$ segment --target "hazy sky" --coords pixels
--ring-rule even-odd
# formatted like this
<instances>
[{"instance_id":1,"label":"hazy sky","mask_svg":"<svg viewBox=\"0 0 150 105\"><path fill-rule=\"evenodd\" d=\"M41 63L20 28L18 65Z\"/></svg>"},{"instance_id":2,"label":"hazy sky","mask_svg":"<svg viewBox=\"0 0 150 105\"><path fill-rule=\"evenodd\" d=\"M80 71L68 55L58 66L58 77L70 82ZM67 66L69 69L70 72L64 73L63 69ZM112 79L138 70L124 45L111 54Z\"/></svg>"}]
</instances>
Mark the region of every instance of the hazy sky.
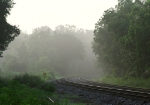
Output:
<instances>
[{"instance_id":1,"label":"hazy sky","mask_svg":"<svg viewBox=\"0 0 150 105\"><path fill-rule=\"evenodd\" d=\"M94 29L95 25L95 24L102 15L105 10L116 5L118 0L14 0L15 4L16 3L14 7L11 12L11 15L7 18L9 23L17 25L19 25L19 28L24 31L27 31L27 33L31 33L34 28L47 25L48 26L53 29L55 29L56 26L61 25L69 24L70 25L74 25L79 28L88 29Z\"/></svg>"}]
</instances>

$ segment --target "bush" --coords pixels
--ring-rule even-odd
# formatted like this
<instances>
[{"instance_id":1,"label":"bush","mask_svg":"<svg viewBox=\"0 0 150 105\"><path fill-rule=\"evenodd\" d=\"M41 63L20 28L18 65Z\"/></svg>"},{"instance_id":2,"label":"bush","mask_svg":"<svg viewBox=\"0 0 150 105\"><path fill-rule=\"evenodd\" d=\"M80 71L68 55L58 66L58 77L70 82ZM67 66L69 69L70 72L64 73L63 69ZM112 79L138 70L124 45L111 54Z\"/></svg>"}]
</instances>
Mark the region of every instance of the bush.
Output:
<instances>
[{"instance_id":1,"label":"bush","mask_svg":"<svg viewBox=\"0 0 150 105\"><path fill-rule=\"evenodd\" d=\"M40 78L40 77L26 74L21 76L17 76L12 80L18 82L21 84L27 85L28 86L32 88L39 88L39 89L51 92L54 92L55 90L54 84L53 83L45 82Z\"/></svg>"},{"instance_id":2,"label":"bush","mask_svg":"<svg viewBox=\"0 0 150 105\"><path fill-rule=\"evenodd\" d=\"M7 87L0 88L0 94L1 92L0 97L1 97L0 100L0 105L52 105L52 101L51 103L47 98L47 95L51 96L51 94L47 94L47 93L41 90L33 88L29 88L29 87L23 84L19 84L21 83L15 81L11 81L11 83L10 81Z\"/></svg>"},{"instance_id":3,"label":"bush","mask_svg":"<svg viewBox=\"0 0 150 105\"><path fill-rule=\"evenodd\" d=\"M6 79L4 79L0 77L0 88L8 85L8 80Z\"/></svg>"},{"instance_id":4,"label":"bush","mask_svg":"<svg viewBox=\"0 0 150 105\"><path fill-rule=\"evenodd\" d=\"M39 87L41 83L42 85L43 81L39 78L41 77L30 75L26 74L21 76L17 76L12 80L17 81L22 84L24 84L30 87Z\"/></svg>"},{"instance_id":5,"label":"bush","mask_svg":"<svg viewBox=\"0 0 150 105\"><path fill-rule=\"evenodd\" d=\"M51 92L54 92L55 90L54 84L53 83L45 82L45 83L41 85L40 89Z\"/></svg>"}]
</instances>

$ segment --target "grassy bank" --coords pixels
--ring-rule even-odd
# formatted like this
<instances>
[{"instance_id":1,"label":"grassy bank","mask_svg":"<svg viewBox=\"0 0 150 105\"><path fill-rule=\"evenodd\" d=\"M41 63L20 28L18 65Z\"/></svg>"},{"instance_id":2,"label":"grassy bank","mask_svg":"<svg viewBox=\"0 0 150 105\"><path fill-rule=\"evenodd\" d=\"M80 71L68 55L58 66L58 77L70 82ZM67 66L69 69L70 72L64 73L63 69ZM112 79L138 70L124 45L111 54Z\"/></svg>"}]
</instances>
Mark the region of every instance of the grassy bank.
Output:
<instances>
[{"instance_id":1,"label":"grassy bank","mask_svg":"<svg viewBox=\"0 0 150 105\"><path fill-rule=\"evenodd\" d=\"M72 103L71 98L75 98L74 96L60 95L55 93L55 88L54 84L45 82L39 77L26 74L21 76L16 76L16 77L10 80L8 79L0 78L0 105L85 105L81 103ZM55 102L53 103L50 99L51 99ZM68 98L69 96L70 98L70 99ZM47 98L51 98L49 99Z\"/></svg>"},{"instance_id":2,"label":"grassy bank","mask_svg":"<svg viewBox=\"0 0 150 105\"><path fill-rule=\"evenodd\" d=\"M92 80L99 82L104 82L105 83L118 85L127 86L135 87L146 88L150 89L150 83L149 85L150 81L150 77L149 79L136 78L128 77L120 78L122 77L118 78L120 77L102 77L93 79Z\"/></svg>"}]
</instances>

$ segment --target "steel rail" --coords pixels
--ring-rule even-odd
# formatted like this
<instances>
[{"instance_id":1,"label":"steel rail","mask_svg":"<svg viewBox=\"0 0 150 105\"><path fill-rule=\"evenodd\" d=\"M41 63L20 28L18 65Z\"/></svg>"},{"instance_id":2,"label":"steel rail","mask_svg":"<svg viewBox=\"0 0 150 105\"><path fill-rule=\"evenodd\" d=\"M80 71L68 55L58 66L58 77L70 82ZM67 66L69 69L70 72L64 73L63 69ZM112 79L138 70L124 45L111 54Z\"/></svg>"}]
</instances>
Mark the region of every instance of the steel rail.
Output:
<instances>
[{"instance_id":1,"label":"steel rail","mask_svg":"<svg viewBox=\"0 0 150 105\"><path fill-rule=\"evenodd\" d=\"M86 80L80 77L76 78L67 78L59 79L58 82L62 84L73 86L81 88L88 90L90 90L96 92L105 92L107 94L116 95L114 96L119 96L127 98L135 99L144 101L148 101L149 103L150 99L150 91L148 89L136 88L127 87L115 85L106 84L94 82Z\"/></svg>"},{"instance_id":2,"label":"steel rail","mask_svg":"<svg viewBox=\"0 0 150 105\"><path fill-rule=\"evenodd\" d=\"M110 88L110 86L114 88L127 89L130 91L137 91L142 92L140 91L150 93L150 89L139 88L135 88L127 86L114 85L110 84L103 83L99 82L90 81L86 79L82 78L82 82L83 81L89 84L93 84L97 86L109 86Z\"/></svg>"}]
</instances>

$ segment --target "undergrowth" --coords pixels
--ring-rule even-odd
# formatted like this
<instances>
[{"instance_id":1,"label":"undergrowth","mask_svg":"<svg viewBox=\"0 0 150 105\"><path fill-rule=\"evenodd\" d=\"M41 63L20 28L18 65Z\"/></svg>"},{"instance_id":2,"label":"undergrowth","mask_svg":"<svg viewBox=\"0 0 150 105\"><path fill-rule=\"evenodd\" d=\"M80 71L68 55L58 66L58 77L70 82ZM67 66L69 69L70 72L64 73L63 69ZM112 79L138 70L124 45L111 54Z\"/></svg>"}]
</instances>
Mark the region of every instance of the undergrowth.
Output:
<instances>
[{"instance_id":1,"label":"undergrowth","mask_svg":"<svg viewBox=\"0 0 150 105\"><path fill-rule=\"evenodd\" d=\"M17 76L11 80L7 78L0 78L0 105L85 105L81 103L72 103L65 95L61 95L64 97L60 99L60 95L56 94L55 92L55 88L54 84L46 82L45 82L38 77L36 76L26 74L24 75ZM54 102L54 103L47 98L52 98Z\"/></svg>"},{"instance_id":2,"label":"undergrowth","mask_svg":"<svg viewBox=\"0 0 150 105\"><path fill-rule=\"evenodd\" d=\"M136 87L145 88L149 88L150 90L150 83L149 85L150 81L150 78L148 79L139 78L125 77L120 78L122 77L102 77L98 79L93 80L95 81L104 82L104 83L113 84L125 86Z\"/></svg>"},{"instance_id":3,"label":"undergrowth","mask_svg":"<svg viewBox=\"0 0 150 105\"><path fill-rule=\"evenodd\" d=\"M50 85L47 86L49 89L42 88L44 81L43 81L39 78L35 76L30 76L27 74L26 74L22 76L17 76L13 79L11 80L0 78L0 105L53 105L53 103L46 97L54 95L53 94L55 89L53 85L49 83ZM55 104L58 105L58 103Z\"/></svg>"}]
</instances>

